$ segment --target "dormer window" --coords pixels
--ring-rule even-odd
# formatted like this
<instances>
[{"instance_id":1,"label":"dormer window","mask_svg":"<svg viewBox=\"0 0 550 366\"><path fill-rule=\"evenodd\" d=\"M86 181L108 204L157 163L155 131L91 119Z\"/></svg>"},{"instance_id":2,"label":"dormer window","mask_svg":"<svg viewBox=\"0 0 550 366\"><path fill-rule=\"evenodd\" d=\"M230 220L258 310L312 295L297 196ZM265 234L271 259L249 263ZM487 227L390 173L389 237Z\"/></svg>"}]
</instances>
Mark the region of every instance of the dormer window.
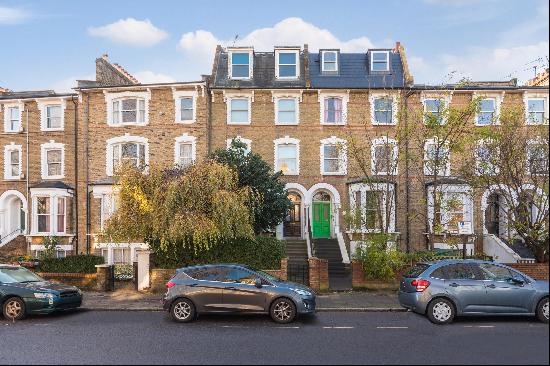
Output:
<instances>
[{"instance_id":1,"label":"dormer window","mask_svg":"<svg viewBox=\"0 0 550 366\"><path fill-rule=\"evenodd\" d=\"M372 51L371 54L371 71L380 72L385 72L389 71L389 51Z\"/></svg>"},{"instance_id":2,"label":"dormer window","mask_svg":"<svg viewBox=\"0 0 550 366\"><path fill-rule=\"evenodd\" d=\"M324 73L334 73L338 71L338 52L336 51L322 51L321 54L321 58L322 70L320 70Z\"/></svg>"},{"instance_id":3,"label":"dormer window","mask_svg":"<svg viewBox=\"0 0 550 366\"><path fill-rule=\"evenodd\" d=\"M275 50L276 64L276 77L279 79L294 79L299 77L299 50Z\"/></svg>"},{"instance_id":4,"label":"dormer window","mask_svg":"<svg viewBox=\"0 0 550 366\"><path fill-rule=\"evenodd\" d=\"M229 53L230 67L230 78L235 79L251 79L251 56L252 52L248 51L233 51Z\"/></svg>"}]
</instances>

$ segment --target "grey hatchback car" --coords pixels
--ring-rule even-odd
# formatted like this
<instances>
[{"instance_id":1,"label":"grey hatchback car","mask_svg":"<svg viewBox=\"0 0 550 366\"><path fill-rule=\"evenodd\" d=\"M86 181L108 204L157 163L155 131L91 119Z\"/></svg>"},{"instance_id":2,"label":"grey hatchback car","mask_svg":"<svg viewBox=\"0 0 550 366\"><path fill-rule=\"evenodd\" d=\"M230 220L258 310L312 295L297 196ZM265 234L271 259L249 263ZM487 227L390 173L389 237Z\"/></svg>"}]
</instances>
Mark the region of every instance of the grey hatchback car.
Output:
<instances>
[{"instance_id":1,"label":"grey hatchback car","mask_svg":"<svg viewBox=\"0 0 550 366\"><path fill-rule=\"evenodd\" d=\"M536 316L540 321L548 323L549 317L549 307L548 303L549 289L548 281L535 280L516 270L501 264L493 262L473 260L447 260L433 263L418 263L407 273L403 277L400 284L399 301L402 306L420 314L425 314L434 324L447 324L452 322L455 316L478 315L515 315Z\"/></svg>"},{"instance_id":2,"label":"grey hatchback car","mask_svg":"<svg viewBox=\"0 0 550 366\"><path fill-rule=\"evenodd\" d=\"M167 291L163 298L163 306L170 314L173 320L177 322L189 322L196 318L198 314L209 313L239 312L260 313L269 314L274 321L280 323L291 323L297 315L314 314L316 305L314 292L306 286L290 282L282 281L264 272L256 270L246 266L229 264L212 265L195 266L178 269L176 274L166 285Z\"/></svg>"}]
</instances>

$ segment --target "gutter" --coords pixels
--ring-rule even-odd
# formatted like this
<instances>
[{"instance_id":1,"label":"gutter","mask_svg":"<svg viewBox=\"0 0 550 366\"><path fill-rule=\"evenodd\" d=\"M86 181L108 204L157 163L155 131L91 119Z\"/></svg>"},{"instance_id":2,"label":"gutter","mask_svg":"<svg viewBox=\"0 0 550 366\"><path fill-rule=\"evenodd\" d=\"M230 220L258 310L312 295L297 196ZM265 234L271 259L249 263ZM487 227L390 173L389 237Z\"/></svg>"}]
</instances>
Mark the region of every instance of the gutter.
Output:
<instances>
[{"instance_id":1,"label":"gutter","mask_svg":"<svg viewBox=\"0 0 550 366\"><path fill-rule=\"evenodd\" d=\"M86 115L85 119L86 123L85 138L85 143L86 165L86 254L90 255L90 228L91 224L90 219L90 206L89 183L89 110L90 106L89 101L89 94L86 94Z\"/></svg>"}]
</instances>

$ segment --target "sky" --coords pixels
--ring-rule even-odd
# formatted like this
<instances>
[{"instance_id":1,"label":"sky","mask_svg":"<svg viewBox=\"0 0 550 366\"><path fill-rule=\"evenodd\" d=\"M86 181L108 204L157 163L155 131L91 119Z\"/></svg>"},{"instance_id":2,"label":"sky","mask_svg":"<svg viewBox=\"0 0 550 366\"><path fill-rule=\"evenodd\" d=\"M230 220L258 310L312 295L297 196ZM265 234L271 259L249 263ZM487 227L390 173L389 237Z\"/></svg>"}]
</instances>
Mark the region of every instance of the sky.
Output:
<instances>
[{"instance_id":1,"label":"sky","mask_svg":"<svg viewBox=\"0 0 550 366\"><path fill-rule=\"evenodd\" d=\"M217 44L254 46L256 51L272 51L274 46L308 44L311 52L321 48L339 48L344 52L366 52L370 48L391 48L399 40L405 48L410 68L416 83L439 84L467 78L475 80L508 80L514 77L523 82L535 75L535 65L539 71L548 66L549 44L549 9L547 0L338 0L280 0L276 1L214 0L197 2L168 0L146 1L0 0L0 86L15 90L53 89L60 92L70 91L77 79L93 79L95 71L94 59L108 53L110 61L118 63L143 83L201 80L199 75L211 73L214 50Z\"/></svg>"}]
</instances>

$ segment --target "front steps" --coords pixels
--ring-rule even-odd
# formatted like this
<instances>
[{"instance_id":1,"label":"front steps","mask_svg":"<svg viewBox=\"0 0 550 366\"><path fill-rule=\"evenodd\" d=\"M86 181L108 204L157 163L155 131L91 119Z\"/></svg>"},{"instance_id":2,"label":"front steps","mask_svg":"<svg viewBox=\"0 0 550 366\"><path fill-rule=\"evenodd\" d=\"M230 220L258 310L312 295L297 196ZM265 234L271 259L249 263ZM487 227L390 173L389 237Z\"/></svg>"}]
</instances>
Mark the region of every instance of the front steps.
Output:
<instances>
[{"instance_id":1,"label":"front steps","mask_svg":"<svg viewBox=\"0 0 550 366\"><path fill-rule=\"evenodd\" d=\"M301 263L306 263L308 260L307 242L304 240L294 239L289 240L285 240L286 248L286 254L290 262Z\"/></svg>"},{"instance_id":2,"label":"front steps","mask_svg":"<svg viewBox=\"0 0 550 366\"><path fill-rule=\"evenodd\" d=\"M343 261L339 245L337 239L313 239L316 257L327 260L328 261L329 283L330 289L338 291L347 290L351 289L351 269L350 265L342 262Z\"/></svg>"}]
</instances>

